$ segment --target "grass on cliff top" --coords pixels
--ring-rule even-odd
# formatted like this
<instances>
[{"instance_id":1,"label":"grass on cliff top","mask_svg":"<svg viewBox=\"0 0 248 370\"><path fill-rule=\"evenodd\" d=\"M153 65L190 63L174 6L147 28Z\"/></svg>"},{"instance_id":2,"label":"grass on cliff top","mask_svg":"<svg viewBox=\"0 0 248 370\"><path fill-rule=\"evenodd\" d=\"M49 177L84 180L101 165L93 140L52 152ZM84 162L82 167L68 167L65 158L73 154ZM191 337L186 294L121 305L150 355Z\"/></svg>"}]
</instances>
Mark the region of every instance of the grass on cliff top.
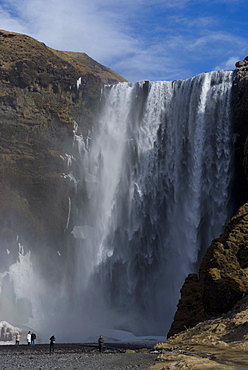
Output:
<instances>
[{"instance_id":1,"label":"grass on cliff top","mask_svg":"<svg viewBox=\"0 0 248 370\"><path fill-rule=\"evenodd\" d=\"M79 74L84 75L90 73L102 79L104 83L109 83L109 81L113 81L113 83L126 81L125 79L110 69L102 65L95 61L86 54L85 53L62 51L55 50L51 48L31 37L26 35L0 30L0 43L1 53L0 58L1 68L9 71L19 62L28 62L36 64L34 65L49 66L54 70L63 69L75 69Z\"/></svg>"},{"instance_id":2,"label":"grass on cliff top","mask_svg":"<svg viewBox=\"0 0 248 370\"><path fill-rule=\"evenodd\" d=\"M109 68L102 65L91 58L85 53L75 52L63 51L59 51L51 49L51 50L61 58L65 60L79 70L86 71L86 67L91 73L93 73L101 78L102 80L107 81L113 79L114 79L120 82L125 82L126 80L115 72Z\"/></svg>"}]
</instances>

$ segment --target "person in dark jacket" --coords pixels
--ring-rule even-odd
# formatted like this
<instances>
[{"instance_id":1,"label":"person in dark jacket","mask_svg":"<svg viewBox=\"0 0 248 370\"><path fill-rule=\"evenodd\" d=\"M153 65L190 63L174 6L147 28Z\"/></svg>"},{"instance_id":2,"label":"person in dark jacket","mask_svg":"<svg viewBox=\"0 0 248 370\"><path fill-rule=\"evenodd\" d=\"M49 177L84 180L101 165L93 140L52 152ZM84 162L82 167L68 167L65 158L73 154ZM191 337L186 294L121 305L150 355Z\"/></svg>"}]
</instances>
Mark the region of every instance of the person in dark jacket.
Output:
<instances>
[{"instance_id":1,"label":"person in dark jacket","mask_svg":"<svg viewBox=\"0 0 248 370\"><path fill-rule=\"evenodd\" d=\"M54 335L50 337L50 353L53 352L54 352L54 347L55 339Z\"/></svg>"},{"instance_id":2,"label":"person in dark jacket","mask_svg":"<svg viewBox=\"0 0 248 370\"><path fill-rule=\"evenodd\" d=\"M102 336L100 336L98 340L99 348L99 352L103 352L104 340Z\"/></svg>"},{"instance_id":3,"label":"person in dark jacket","mask_svg":"<svg viewBox=\"0 0 248 370\"><path fill-rule=\"evenodd\" d=\"M36 334L32 332L31 335L31 345L35 345Z\"/></svg>"}]
</instances>

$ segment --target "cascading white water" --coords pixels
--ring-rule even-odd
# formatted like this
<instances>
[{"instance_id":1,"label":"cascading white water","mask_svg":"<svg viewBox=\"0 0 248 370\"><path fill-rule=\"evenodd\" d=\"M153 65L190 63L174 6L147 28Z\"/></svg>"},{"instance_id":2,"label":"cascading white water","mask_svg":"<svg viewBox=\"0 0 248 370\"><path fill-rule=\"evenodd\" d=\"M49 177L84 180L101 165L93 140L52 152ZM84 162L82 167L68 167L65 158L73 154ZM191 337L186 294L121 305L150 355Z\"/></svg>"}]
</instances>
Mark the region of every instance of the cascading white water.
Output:
<instances>
[{"instance_id":1,"label":"cascading white water","mask_svg":"<svg viewBox=\"0 0 248 370\"><path fill-rule=\"evenodd\" d=\"M129 331L137 335L166 335L171 324L178 300L180 289L188 273L197 271L203 254L213 238L218 237L230 215L230 190L232 178L232 129L230 119L230 100L233 72L220 71L202 74L190 79L168 82L121 83L115 86L106 86L103 91L100 118L87 141L75 133L75 140L81 154L81 174L78 173L78 160L71 154L61 158L68 161L68 174L61 175L71 180L76 194L68 199L68 217L65 227L66 242L55 246L43 245L31 252L17 243L18 252L16 263L6 248L6 271L0 273L0 314L9 322L26 324L38 331L40 340L47 340L53 333L61 341L82 341L100 334L106 335L106 328Z\"/></svg>"},{"instance_id":2,"label":"cascading white water","mask_svg":"<svg viewBox=\"0 0 248 370\"><path fill-rule=\"evenodd\" d=\"M232 132L229 114L229 104L233 75L231 71L219 71L199 75L191 79L168 82L122 83L115 86L105 86L103 93L103 106L99 123L93 132L88 151L84 153L83 169L85 180L85 191L89 200L81 216L85 223L77 230L77 237L81 238L78 267L81 282L91 298L87 303L92 309L96 304L104 314L105 325L134 332L139 335L148 334L165 335L171 324L179 297L180 289L187 274L198 270L199 260L213 238L220 234L230 214L229 203L229 193L232 176L231 164L232 156Z\"/></svg>"}]
</instances>

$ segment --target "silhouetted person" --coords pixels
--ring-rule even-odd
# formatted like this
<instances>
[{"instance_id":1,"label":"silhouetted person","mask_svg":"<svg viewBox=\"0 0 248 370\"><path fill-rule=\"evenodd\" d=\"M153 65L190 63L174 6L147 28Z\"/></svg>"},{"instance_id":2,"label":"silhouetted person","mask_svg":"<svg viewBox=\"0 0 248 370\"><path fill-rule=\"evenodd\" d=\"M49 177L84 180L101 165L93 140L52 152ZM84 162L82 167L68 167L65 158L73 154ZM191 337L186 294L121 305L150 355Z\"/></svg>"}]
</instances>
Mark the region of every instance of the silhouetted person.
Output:
<instances>
[{"instance_id":1,"label":"silhouetted person","mask_svg":"<svg viewBox=\"0 0 248 370\"><path fill-rule=\"evenodd\" d=\"M32 332L31 335L31 345L35 345L36 334Z\"/></svg>"},{"instance_id":2,"label":"silhouetted person","mask_svg":"<svg viewBox=\"0 0 248 370\"><path fill-rule=\"evenodd\" d=\"M99 352L102 352L103 351L104 341L103 337L101 335L98 340L99 348Z\"/></svg>"},{"instance_id":3,"label":"silhouetted person","mask_svg":"<svg viewBox=\"0 0 248 370\"><path fill-rule=\"evenodd\" d=\"M27 335L27 341L28 345L31 345L31 332L29 331Z\"/></svg>"},{"instance_id":4,"label":"silhouetted person","mask_svg":"<svg viewBox=\"0 0 248 370\"><path fill-rule=\"evenodd\" d=\"M54 347L55 339L54 335L50 337L50 353L53 352L54 352Z\"/></svg>"},{"instance_id":5,"label":"silhouetted person","mask_svg":"<svg viewBox=\"0 0 248 370\"><path fill-rule=\"evenodd\" d=\"M19 345L20 339L20 335L17 331L16 336L16 345Z\"/></svg>"}]
</instances>

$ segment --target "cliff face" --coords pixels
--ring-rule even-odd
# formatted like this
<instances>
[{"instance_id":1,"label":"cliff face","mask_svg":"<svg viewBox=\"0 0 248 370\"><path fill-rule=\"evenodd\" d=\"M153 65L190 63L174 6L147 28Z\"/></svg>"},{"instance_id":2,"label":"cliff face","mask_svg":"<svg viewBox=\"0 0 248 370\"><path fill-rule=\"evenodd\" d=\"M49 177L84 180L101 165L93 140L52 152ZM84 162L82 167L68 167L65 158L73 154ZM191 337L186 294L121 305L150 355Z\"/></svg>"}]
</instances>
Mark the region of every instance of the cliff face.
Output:
<instances>
[{"instance_id":1,"label":"cliff face","mask_svg":"<svg viewBox=\"0 0 248 370\"><path fill-rule=\"evenodd\" d=\"M233 195L235 200L238 205L242 205L237 213L227 225L223 234L217 239L213 240L202 261L200 267L199 276L196 274L190 274L186 279L181 291L181 297L168 337L194 326L200 322L215 316L221 315L231 310L240 299L248 294L248 203L247 203L248 160L248 57L236 63L236 74L233 86L232 97L232 117L234 130L235 148L234 164L236 176L234 182L234 191Z\"/></svg>"},{"instance_id":2,"label":"cliff face","mask_svg":"<svg viewBox=\"0 0 248 370\"><path fill-rule=\"evenodd\" d=\"M124 80L121 76L96 62L83 53L63 52L54 50L28 36L0 30L0 133L1 137L0 146L0 247L1 253L16 243L17 235L23 235L27 243L34 243L37 238L49 239L60 238L65 228L68 214L68 196L73 190L69 180L61 175L66 172L67 165L66 153L77 155L73 147L73 133L77 124L77 134L86 136L95 119L94 115L103 83L113 84Z\"/></svg>"},{"instance_id":3,"label":"cliff face","mask_svg":"<svg viewBox=\"0 0 248 370\"><path fill-rule=\"evenodd\" d=\"M248 108L248 56L245 59L236 63L236 77L233 85L232 100L232 118L234 130L235 150L235 171L236 175L235 182L235 189L236 199L239 205L244 204L248 198L248 189L247 185L248 175L248 146L247 142L248 132L248 116L247 112Z\"/></svg>"}]
</instances>

